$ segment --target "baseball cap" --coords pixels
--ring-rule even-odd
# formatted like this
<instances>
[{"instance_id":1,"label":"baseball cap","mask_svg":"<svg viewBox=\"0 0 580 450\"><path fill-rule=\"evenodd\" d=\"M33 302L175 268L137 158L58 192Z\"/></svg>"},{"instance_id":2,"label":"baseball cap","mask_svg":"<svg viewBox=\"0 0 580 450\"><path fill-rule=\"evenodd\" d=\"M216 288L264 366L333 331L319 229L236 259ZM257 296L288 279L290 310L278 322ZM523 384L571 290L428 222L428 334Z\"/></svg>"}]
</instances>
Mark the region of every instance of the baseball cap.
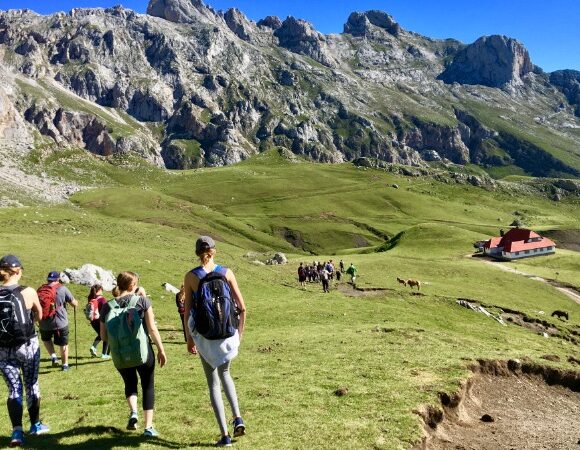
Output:
<instances>
[{"instance_id":1,"label":"baseball cap","mask_svg":"<svg viewBox=\"0 0 580 450\"><path fill-rule=\"evenodd\" d=\"M52 271L48 273L47 277L47 281L51 281L50 282L59 280L61 275L60 272L56 271Z\"/></svg>"},{"instance_id":2,"label":"baseball cap","mask_svg":"<svg viewBox=\"0 0 580 450\"><path fill-rule=\"evenodd\" d=\"M14 255L4 255L0 260L0 267L11 268L22 268L22 265L19 259Z\"/></svg>"},{"instance_id":3,"label":"baseball cap","mask_svg":"<svg viewBox=\"0 0 580 450\"><path fill-rule=\"evenodd\" d=\"M202 236L197 239L196 244L196 254L199 254L203 252L212 248L215 248L215 243L213 239L211 237L207 236Z\"/></svg>"}]
</instances>

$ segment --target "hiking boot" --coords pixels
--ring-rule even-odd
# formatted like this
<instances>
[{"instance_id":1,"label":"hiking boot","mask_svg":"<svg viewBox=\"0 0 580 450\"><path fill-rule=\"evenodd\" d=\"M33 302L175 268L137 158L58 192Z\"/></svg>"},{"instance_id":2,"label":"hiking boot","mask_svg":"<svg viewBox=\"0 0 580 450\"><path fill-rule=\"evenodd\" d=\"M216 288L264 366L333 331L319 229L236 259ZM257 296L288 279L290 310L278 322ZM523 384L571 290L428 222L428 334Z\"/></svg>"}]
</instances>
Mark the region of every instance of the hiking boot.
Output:
<instances>
[{"instance_id":1,"label":"hiking boot","mask_svg":"<svg viewBox=\"0 0 580 450\"><path fill-rule=\"evenodd\" d=\"M52 357L51 360L52 367L59 367L60 363L59 365L58 358L56 357Z\"/></svg>"},{"instance_id":2,"label":"hiking boot","mask_svg":"<svg viewBox=\"0 0 580 450\"><path fill-rule=\"evenodd\" d=\"M70 368L68 364L63 364L61 367L61 371L66 371L70 370Z\"/></svg>"},{"instance_id":3,"label":"hiking boot","mask_svg":"<svg viewBox=\"0 0 580 450\"><path fill-rule=\"evenodd\" d=\"M159 432L152 427L151 427L144 429L143 436L146 437L157 437L159 436Z\"/></svg>"},{"instance_id":4,"label":"hiking boot","mask_svg":"<svg viewBox=\"0 0 580 450\"><path fill-rule=\"evenodd\" d=\"M231 447L232 445L232 441L230 436L228 434L227 436L223 436L216 444L216 447Z\"/></svg>"},{"instance_id":5,"label":"hiking boot","mask_svg":"<svg viewBox=\"0 0 580 450\"><path fill-rule=\"evenodd\" d=\"M111 356L106 354L102 354L101 357L102 360L110 360L111 358Z\"/></svg>"},{"instance_id":6,"label":"hiking boot","mask_svg":"<svg viewBox=\"0 0 580 450\"><path fill-rule=\"evenodd\" d=\"M239 437L245 435L245 425L242 418L238 417L233 420L234 436L235 437Z\"/></svg>"},{"instance_id":7,"label":"hiking boot","mask_svg":"<svg viewBox=\"0 0 580 450\"><path fill-rule=\"evenodd\" d=\"M137 430L138 416L137 412L131 412L131 413L128 420L127 426L127 430Z\"/></svg>"},{"instance_id":8,"label":"hiking boot","mask_svg":"<svg viewBox=\"0 0 580 450\"><path fill-rule=\"evenodd\" d=\"M19 447L23 445L24 441L24 434L22 430L15 430L12 432L11 439L9 445L9 447Z\"/></svg>"},{"instance_id":9,"label":"hiking boot","mask_svg":"<svg viewBox=\"0 0 580 450\"><path fill-rule=\"evenodd\" d=\"M97 350L95 346L91 346L90 349L90 353L92 357L97 357Z\"/></svg>"},{"instance_id":10,"label":"hiking boot","mask_svg":"<svg viewBox=\"0 0 580 450\"><path fill-rule=\"evenodd\" d=\"M50 431L48 426L39 421L33 425L31 425L29 432L30 435L39 435L47 433Z\"/></svg>"}]
</instances>

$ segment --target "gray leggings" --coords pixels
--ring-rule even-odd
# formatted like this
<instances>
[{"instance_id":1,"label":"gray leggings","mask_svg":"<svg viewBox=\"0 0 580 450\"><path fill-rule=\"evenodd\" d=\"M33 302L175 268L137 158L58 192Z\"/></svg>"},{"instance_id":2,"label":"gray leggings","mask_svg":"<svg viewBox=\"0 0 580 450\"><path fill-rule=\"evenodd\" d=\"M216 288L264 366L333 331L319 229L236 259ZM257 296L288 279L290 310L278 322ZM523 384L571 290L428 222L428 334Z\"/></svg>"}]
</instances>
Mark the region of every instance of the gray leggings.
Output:
<instances>
[{"instance_id":1,"label":"gray leggings","mask_svg":"<svg viewBox=\"0 0 580 450\"><path fill-rule=\"evenodd\" d=\"M221 431L222 435L228 434L223 401L221 393L220 379L223 385L225 394L232 410L233 418L240 417L240 413L236 391L234 383L229 371L230 365L230 361L214 369L200 356L201 361L205 373L209 389L210 398L213 409Z\"/></svg>"}]
</instances>

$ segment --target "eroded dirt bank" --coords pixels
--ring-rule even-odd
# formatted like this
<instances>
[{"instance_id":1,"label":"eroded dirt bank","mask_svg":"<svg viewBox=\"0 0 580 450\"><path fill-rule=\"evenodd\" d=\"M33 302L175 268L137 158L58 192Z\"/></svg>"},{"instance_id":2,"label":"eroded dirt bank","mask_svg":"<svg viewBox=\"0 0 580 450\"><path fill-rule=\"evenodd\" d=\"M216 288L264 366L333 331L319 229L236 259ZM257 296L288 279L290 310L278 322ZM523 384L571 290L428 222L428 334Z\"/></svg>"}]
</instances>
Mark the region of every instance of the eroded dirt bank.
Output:
<instances>
[{"instance_id":1,"label":"eroded dirt bank","mask_svg":"<svg viewBox=\"0 0 580 450\"><path fill-rule=\"evenodd\" d=\"M507 361L481 361L473 368L474 374L456 394L440 393L441 404L437 406L426 406L416 412L423 418L425 435L423 441L413 450L441 450L558 449L580 449L580 372L559 370L531 363L511 360Z\"/></svg>"}]
</instances>

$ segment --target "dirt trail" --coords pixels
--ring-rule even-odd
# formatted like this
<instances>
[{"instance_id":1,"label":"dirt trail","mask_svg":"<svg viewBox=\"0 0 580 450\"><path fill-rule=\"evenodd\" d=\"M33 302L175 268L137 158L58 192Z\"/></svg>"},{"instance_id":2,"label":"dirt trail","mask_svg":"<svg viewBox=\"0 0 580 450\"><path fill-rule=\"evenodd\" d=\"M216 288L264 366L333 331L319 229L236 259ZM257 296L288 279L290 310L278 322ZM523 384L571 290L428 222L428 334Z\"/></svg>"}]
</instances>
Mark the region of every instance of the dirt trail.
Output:
<instances>
[{"instance_id":1,"label":"dirt trail","mask_svg":"<svg viewBox=\"0 0 580 450\"><path fill-rule=\"evenodd\" d=\"M564 286L555 280L551 280L540 277L523 272L495 261L487 260L483 260L484 263L488 264L505 271L524 276L533 280L539 281L550 285L567 296L575 302L580 305L580 293L576 289L569 287Z\"/></svg>"}]
</instances>

